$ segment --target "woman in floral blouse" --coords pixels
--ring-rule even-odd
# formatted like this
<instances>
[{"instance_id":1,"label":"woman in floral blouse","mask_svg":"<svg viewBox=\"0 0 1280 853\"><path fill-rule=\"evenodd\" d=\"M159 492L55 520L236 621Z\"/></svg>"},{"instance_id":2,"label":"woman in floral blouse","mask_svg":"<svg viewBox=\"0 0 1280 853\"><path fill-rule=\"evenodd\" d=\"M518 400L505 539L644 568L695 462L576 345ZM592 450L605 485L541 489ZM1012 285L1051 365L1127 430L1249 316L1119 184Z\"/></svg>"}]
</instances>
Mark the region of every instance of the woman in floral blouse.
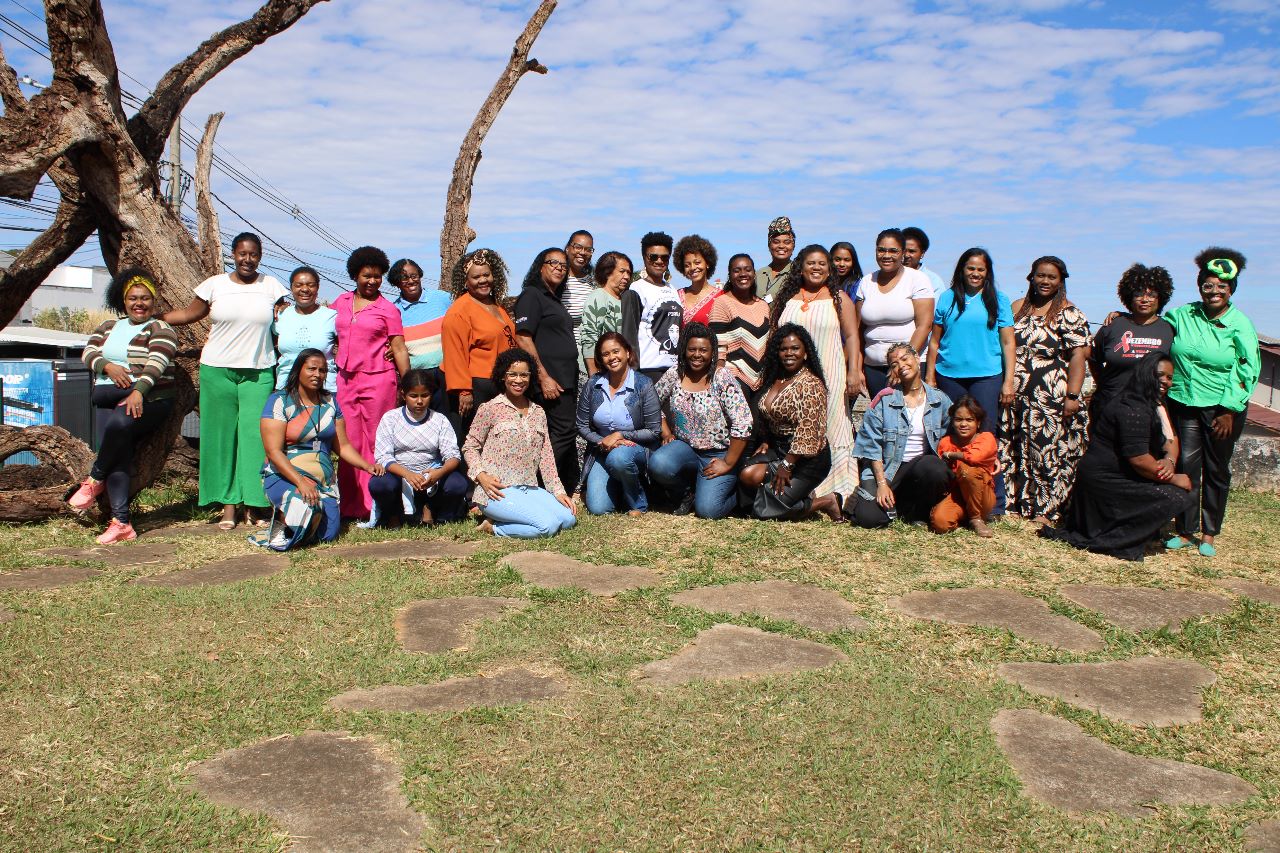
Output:
<instances>
[{"instance_id":1,"label":"woman in floral blouse","mask_svg":"<svg viewBox=\"0 0 1280 853\"><path fill-rule=\"evenodd\" d=\"M755 516L762 519L799 520L821 512L835 521L842 520L840 498L833 493L819 498L812 498L812 491L829 475L831 456L826 437L827 390L816 348L808 332L796 324L788 323L779 327L770 340L765 357L763 391L757 406L763 422L764 442L742 470L740 480Z\"/></svg>"},{"instance_id":2,"label":"woman in floral blouse","mask_svg":"<svg viewBox=\"0 0 1280 853\"><path fill-rule=\"evenodd\" d=\"M657 395L663 409L662 428L663 445L650 456L647 473L653 482L682 495L674 514L683 515L692 510L700 517L716 519L726 517L735 507L737 478L734 474L752 429L752 416L740 386L728 369L714 367L718 349L717 338L706 325L696 321L684 327L678 350L678 362L657 383Z\"/></svg>"},{"instance_id":3,"label":"woman in floral blouse","mask_svg":"<svg viewBox=\"0 0 1280 853\"><path fill-rule=\"evenodd\" d=\"M531 538L550 536L574 526L576 520L572 502L558 478L544 410L527 396L537 374L534 358L522 349L514 348L502 352L495 361L491 380L501 393L478 408L462 449L469 476L477 485L473 500L486 516L481 528L502 537ZM538 488L539 475L548 488Z\"/></svg>"}]
</instances>

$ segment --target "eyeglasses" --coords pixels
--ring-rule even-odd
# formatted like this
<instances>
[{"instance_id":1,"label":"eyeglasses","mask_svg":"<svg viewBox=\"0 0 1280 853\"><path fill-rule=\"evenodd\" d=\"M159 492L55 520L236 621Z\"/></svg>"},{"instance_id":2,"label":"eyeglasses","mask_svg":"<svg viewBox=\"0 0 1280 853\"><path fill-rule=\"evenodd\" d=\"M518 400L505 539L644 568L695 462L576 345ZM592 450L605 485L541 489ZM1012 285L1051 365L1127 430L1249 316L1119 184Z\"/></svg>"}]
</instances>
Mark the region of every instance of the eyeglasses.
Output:
<instances>
[{"instance_id":1,"label":"eyeglasses","mask_svg":"<svg viewBox=\"0 0 1280 853\"><path fill-rule=\"evenodd\" d=\"M902 250L894 248L885 248L877 247L875 251L877 255L897 255L901 254Z\"/></svg>"},{"instance_id":2,"label":"eyeglasses","mask_svg":"<svg viewBox=\"0 0 1280 853\"><path fill-rule=\"evenodd\" d=\"M649 253L651 254L646 255L646 260L652 263L665 263L669 261L671 255L667 254Z\"/></svg>"},{"instance_id":3,"label":"eyeglasses","mask_svg":"<svg viewBox=\"0 0 1280 853\"><path fill-rule=\"evenodd\" d=\"M553 260L546 260L543 265L556 269L567 269L567 263L563 261Z\"/></svg>"},{"instance_id":4,"label":"eyeglasses","mask_svg":"<svg viewBox=\"0 0 1280 853\"><path fill-rule=\"evenodd\" d=\"M594 254L594 249L595 248L576 243L569 246L570 250L590 255Z\"/></svg>"},{"instance_id":5,"label":"eyeglasses","mask_svg":"<svg viewBox=\"0 0 1280 853\"><path fill-rule=\"evenodd\" d=\"M424 279L421 274L405 274L402 274L400 278L401 282L411 282L415 281L420 282Z\"/></svg>"}]
</instances>

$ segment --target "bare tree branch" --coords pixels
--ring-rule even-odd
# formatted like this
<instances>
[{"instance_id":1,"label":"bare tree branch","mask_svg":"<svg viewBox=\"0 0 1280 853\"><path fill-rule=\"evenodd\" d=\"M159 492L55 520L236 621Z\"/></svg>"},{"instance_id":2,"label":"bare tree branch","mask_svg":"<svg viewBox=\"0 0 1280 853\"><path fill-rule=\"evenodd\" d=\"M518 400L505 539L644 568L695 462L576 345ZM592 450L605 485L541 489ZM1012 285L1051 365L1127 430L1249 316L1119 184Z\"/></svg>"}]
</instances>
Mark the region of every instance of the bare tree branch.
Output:
<instances>
[{"instance_id":1,"label":"bare tree branch","mask_svg":"<svg viewBox=\"0 0 1280 853\"><path fill-rule=\"evenodd\" d=\"M95 220L89 205L65 199L60 203L52 224L18 255L8 269L0 271L0 314L6 324L15 316L37 288L53 270L81 246L95 229Z\"/></svg>"},{"instance_id":2,"label":"bare tree branch","mask_svg":"<svg viewBox=\"0 0 1280 853\"><path fill-rule=\"evenodd\" d=\"M217 275L223 271L222 249L218 216L211 199L210 177L213 155L213 145L217 130L225 114L220 112L209 115L203 135L196 152L195 189L198 226L198 239L203 266L208 276Z\"/></svg>"},{"instance_id":3,"label":"bare tree branch","mask_svg":"<svg viewBox=\"0 0 1280 853\"><path fill-rule=\"evenodd\" d=\"M441 272L439 278L441 289L447 289L451 272L458 259L464 255L468 246L477 236L468 221L474 176L481 157L481 146L485 137L522 76L529 71L546 74L547 68L528 56L535 40L557 5L557 0L543 0L515 42L509 62L477 114L460 148L446 198L446 207L440 242Z\"/></svg>"},{"instance_id":4,"label":"bare tree branch","mask_svg":"<svg viewBox=\"0 0 1280 853\"><path fill-rule=\"evenodd\" d=\"M16 72L8 63L1 43L0 46L0 100L3 104L6 115L21 113L27 110L28 104L20 89Z\"/></svg>"},{"instance_id":5,"label":"bare tree branch","mask_svg":"<svg viewBox=\"0 0 1280 853\"><path fill-rule=\"evenodd\" d=\"M249 19L225 29L209 38L186 58L167 72L157 85L153 94L129 122L129 131L143 157L148 160L158 159L177 116L192 96L205 84L233 62L273 36L291 27L314 6L328 0L269 0Z\"/></svg>"}]
</instances>

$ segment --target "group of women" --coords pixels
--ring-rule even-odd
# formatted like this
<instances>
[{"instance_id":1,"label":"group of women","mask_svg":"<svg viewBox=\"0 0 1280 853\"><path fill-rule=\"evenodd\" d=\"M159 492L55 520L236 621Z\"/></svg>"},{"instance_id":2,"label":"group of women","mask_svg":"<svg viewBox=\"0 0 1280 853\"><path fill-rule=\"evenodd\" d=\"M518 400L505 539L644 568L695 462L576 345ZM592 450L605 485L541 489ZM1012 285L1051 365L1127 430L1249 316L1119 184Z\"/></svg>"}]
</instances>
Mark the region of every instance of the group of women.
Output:
<instances>
[{"instance_id":1,"label":"group of women","mask_svg":"<svg viewBox=\"0 0 1280 853\"><path fill-rule=\"evenodd\" d=\"M453 298L433 327L439 339L414 345L440 354L429 369L411 365L402 313L421 296L421 267L366 246L353 252L346 267L355 287L327 308L317 303L319 276L305 266L292 274L289 290L257 271L262 245L252 233L235 238L232 271L203 282L190 305L156 316L156 281L143 270L126 270L114 280L107 300L123 317L96 330L84 360L99 377L94 400L104 411L99 461L69 502L83 510L107 489L114 516L102 542L130 539L128 474L133 446L163 420L172 404L175 325L211 320L200 366L200 503L222 504L224 528L245 520L261 527L260 543L281 549L336 536L343 518L389 525L455 519L472 509L497 536L546 536L574 525L577 493L590 513L644 513L654 504L711 519L738 512L764 519L830 518L878 528L898 519L948 531L962 524L987 537L990 517L1010 512L1060 526L1045 533L1088 549L1133 558L1167 518L1177 517L1177 534L1166 544L1212 555L1225 508L1230 456L1259 367L1256 332L1230 301L1246 259L1234 250L1212 247L1196 258L1200 300L1160 316L1173 291L1167 271L1134 265L1118 288L1124 308L1092 337L1085 316L1066 298L1067 267L1050 255L1031 264L1026 294L1012 303L997 290L993 258L979 247L961 254L948 287L938 293L918 264L923 231L886 229L876 239L876 269L863 275L853 244L807 245L792 257L776 257L796 244L789 219L770 222L771 263L765 289L749 254L730 257L726 285L714 281L718 254L706 238L649 233L641 240L641 268L616 250L596 259L589 231L537 254L514 304L506 298L507 264L490 248L469 252L456 263L448 284ZM862 393L872 400L855 436L850 403ZM394 305L379 293L389 269L403 296ZM1098 387L1088 411L1081 400L1088 368ZM670 286L672 261L689 286Z\"/></svg>"}]
</instances>

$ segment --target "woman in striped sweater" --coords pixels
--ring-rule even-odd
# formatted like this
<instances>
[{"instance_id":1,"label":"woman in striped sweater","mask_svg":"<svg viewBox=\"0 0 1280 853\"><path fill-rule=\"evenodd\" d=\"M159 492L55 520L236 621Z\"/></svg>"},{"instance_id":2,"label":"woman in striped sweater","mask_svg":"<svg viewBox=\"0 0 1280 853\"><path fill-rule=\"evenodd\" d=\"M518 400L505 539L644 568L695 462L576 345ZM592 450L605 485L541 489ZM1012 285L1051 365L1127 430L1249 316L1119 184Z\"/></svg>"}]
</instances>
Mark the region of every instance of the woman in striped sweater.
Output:
<instances>
[{"instance_id":1,"label":"woman in striped sweater","mask_svg":"<svg viewBox=\"0 0 1280 853\"><path fill-rule=\"evenodd\" d=\"M172 409L175 389L172 361L177 349L177 338L171 326L153 316L157 292L154 278L146 271L132 267L116 274L106 292L106 306L124 316L103 322L90 337L81 358L97 379L91 398L99 410L97 418L99 452L88 476L68 501L72 508L83 513L106 490L111 506L112 519L106 531L96 539L102 545L112 544L137 538L130 521L131 472L136 445L164 422Z\"/></svg>"}]
</instances>

